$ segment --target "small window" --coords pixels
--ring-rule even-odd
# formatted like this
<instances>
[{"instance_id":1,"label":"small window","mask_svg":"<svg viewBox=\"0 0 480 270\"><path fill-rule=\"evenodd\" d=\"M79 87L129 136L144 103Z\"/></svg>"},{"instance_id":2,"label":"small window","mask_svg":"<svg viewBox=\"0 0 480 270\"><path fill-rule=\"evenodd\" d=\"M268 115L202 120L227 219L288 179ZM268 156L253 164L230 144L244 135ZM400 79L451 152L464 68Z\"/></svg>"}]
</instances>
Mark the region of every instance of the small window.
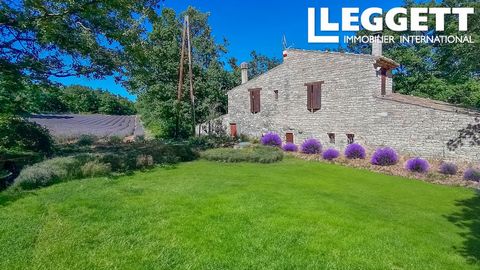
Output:
<instances>
[{"instance_id":1,"label":"small window","mask_svg":"<svg viewBox=\"0 0 480 270\"><path fill-rule=\"evenodd\" d=\"M278 90L274 90L274 96L275 100L278 100Z\"/></svg>"},{"instance_id":2,"label":"small window","mask_svg":"<svg viewBox=\"0 0 480 270\"><path fill-rule=\"evenodd\" d=\"M306 83L305 86L307 86L307 108L310 112L314 112L320 110L321 108L321 86L323 83L323 81L318 81L320 82Z\"/></svg>"},{"instance_id":3,"label":"small window","mask_svg":"<svg viewBox=\"0 0 480 270\"><path fill-rule=\"evenodd\" d=\"M331 144L335 144L335 133L328 133L329 140Z\"/></svg>"},{"instance_id":4,"label":"small window","mask_svg":"<svg viewBox=\"0 0 480 270\"><path fill-rule=\"evenodd\" d=\"M387 74L387 70L385 68L381 68L381 95L386 95L386 84Z\"/></svg>"},{"instance_id":5,"label":"small window","mask_svg":"<svg viewBox=\"0 0 480 270\"><path fill-rule=\"evenodd\" d=\"M354 143L354 134L346 134L347 136L347 143L350 144Z\"/></svg>"},{"instance_id":6,"label":"small window","mask_svg":"<svg viewBox=\"0 0 480 270\"><path fill-rule=\"evenodd\" d=\"M254 89L249 89L250 101L250 109L251 113L255 114L259 112L260 112L260 92L261 88L258 88Z\"/></svg>"},{"instance_id":7,"label":"small window","mask_svg":"<svg viewBox=\"0 0 480 270\"><path fill-rule=\"evenodd\" d=\"M286 142L289 143L294 143L294 134L290 132L287 132L285 138L286 136Z\"/></svg>"}]
</instances>

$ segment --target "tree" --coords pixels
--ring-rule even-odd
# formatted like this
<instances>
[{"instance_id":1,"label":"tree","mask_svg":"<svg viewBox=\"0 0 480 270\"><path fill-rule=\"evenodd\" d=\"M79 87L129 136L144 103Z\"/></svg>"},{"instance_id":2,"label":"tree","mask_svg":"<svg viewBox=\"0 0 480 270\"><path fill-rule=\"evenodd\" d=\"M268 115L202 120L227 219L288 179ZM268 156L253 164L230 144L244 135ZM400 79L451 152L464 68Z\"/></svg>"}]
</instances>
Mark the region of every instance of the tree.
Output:
<instances>
[{"instance_id":1,"label":"tree","mask_svg":"<svg viewBox=\"0 0 480 270\"><path fill-rule=\"evenodd\" d=\"M193 69L195 96L195 111L198 123L226 112L226 91L234 87L238 80L230 73L225 70L220 58L226 51L226 42L219 44L215 43L208 21L208 14L200 12L190 6L184 13L179 16L172 9L164 8L160 16L152 22L153 29L144 42L131 49L129 53L129 64L126 69L129 80L126 85L130 92L138 96L137 106L146 125L160 137L170 137L184 138L191 135L192 117L188 91L184 91L180 101L177 101L178 70L180 57L181 29L184 15L188 15L190 19L193 61ZM177 120L179 120L179 129L177 130ZM177 113L178 102L180 109Z\"/></svg>"},{"instance_id":2,"label":"tree","mask_svg":"<svg viewBox=\"0 0 480 270\"><path fill-rule=\"evenodd\" d=\"M248 63L248 74L249 78L253 78L256 77L281 64L281 60L275 57L270 57L260 54L259 55L256 51L252 51L250 54L251 59Z\"/></svg>"},{"instance_id":3,"label":"tree","mask_svg":"<svg viewBox=\"0 0 480 270\"><path fill-rule=\"evenodd\" d=\"M397 41L400 35L422 35L426 36L443 35L471 35L475 43L428 44L420 43L413 44L396 42L383 44L384 54L402 65L395 70L394 83L396 92L420 96L444 101L468 107L480 109L480 61L478 61L480 53L480 13L469 16L468 32L458 32L458 16L445 16L445 32L435 32L435 17L430 14L429 25L430 32L393 32L384 27L384 35L395 36ZM408 8L415 6L436 7L474 7L477 11L480 7L480 3L476 0L444 0L439 3L432 1L420 5L412 1L407 1L404 6ZM358 53L370 53L370 47L357 43L347 45L350 51ZM359 36L372 34L364 29L356 33Z\"/></svg>"},{"instance_id":4,"label":"tree","mask_svg":"<svg viewBox=\"0 0 480 270\"><path fill-rule=\"evenodd\" d=\"M160 0L141 0L137 1L115 0L98 1L92 0L79 0L65 1L57 0L35 1L21 1L5 0L0 3L0 81L0 101L2 105L0 112L5 113L22 113L22 107L20 103L22 96L30 94L34 85L51 83L50 77L84 76L94 78L99 78L109 75L119 75L122 70L123 53L133 44L140 43L142 34L146 31L144 21L155 16L155 9Z\"/></svg>"}]
</instances>

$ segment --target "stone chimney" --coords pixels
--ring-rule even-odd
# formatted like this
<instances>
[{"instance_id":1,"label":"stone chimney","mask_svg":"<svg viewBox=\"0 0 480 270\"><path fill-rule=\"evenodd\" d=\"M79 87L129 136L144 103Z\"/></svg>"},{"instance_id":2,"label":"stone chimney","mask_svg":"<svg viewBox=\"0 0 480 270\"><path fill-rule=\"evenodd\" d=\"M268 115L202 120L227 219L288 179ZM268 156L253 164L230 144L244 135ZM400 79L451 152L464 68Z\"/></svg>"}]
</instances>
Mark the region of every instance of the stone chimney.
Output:
<instances>
[{"instance_id":1,"label":"stone chimney","mask_svg":"<svg viewBox=\"0 0 480 270\"><path fill-rule=\"evenodd\" d=\"M380 33L376 33L373 35L375 38L374 42L372 42L372 55L375 56L382 56L382 39L381 41L382 34Z\"/></svg>"},{"instance_id":2,"label":"stone chimney","mask_svg":"<svg viewBox=\"0 0 480 270\"><path fill-rule=\"evenodd\" d=\"M240 64L241 72L241 78L242 84L246 83L248 80L248 63L244 62Z\"/></svg>"}]
</instances>

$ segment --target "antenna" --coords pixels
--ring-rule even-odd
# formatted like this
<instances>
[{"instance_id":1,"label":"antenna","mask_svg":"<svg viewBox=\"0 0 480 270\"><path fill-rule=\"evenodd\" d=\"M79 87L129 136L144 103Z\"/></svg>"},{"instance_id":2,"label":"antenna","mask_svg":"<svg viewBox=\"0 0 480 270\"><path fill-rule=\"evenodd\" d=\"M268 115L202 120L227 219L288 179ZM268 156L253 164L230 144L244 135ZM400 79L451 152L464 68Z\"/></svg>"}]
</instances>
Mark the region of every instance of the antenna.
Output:
<instances>
[{"instance_id":1,"label":"antenna","mask_svg":"<svg viewBox=\"0 0 480 270\"><path fill-rule=\"evenodd\" d=\"M283 46L283 50L286 50L287 48L287 42L285 34L283 34L282 44Z\"/></svg>"}]
</instances>

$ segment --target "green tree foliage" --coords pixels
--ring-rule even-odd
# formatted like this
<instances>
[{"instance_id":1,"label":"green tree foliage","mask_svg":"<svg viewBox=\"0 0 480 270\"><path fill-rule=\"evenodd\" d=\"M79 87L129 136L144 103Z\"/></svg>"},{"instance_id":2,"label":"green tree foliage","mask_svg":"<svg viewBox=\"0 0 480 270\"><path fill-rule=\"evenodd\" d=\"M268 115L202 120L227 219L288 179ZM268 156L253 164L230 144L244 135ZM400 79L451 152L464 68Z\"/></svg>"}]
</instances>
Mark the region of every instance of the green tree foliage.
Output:
<instances>
[{"instance_id":1,"label":"green tree foliage","mask_svg":"<svg viewBox=\"0 0 480 270\"><path fill-rule=\"evenodd\" d=\"M65 106L66 110L60 112L83 113L94 113L118 115L131 115L137 113L134 107L134 103L125 98L115 95L103 90L95 90L89 87L76 85L66 87L59 92L59 102Z\"/></svg>"},{"instance_id":2,"label":"green tree foliage","mask_svg":"<svg viewBox=\"0 0 480 270\"><path fill-rule=\"evenodd\" d=\"M20 113L25 110L24 96L34 94L31 89L43 84L49 84L52 77L63 77L80 75L92 78L99 78L109 75L118 75L121 70L123 57L125 50L134 44L140 43L142 33L146 32L144 21L154 14L160 0L141 0L137 1L117 0L96 1L92 0L79 0L65 1L57 0L35 1L23 1L5 0L0 2L0 81L0 95L1 113Z\"/></svg>"},{"instance_id":3,"label":"green tree foliage","mask_svg":"<svg viewBox=\"0 0 480 270\"><path fill-rule=\"evenodd\" d=\"M423 35L427 36L440 35L471 35L475 43L433 44L388 43L383 44L384 50L384 55L396 61L402 65L395 71L394 82L395 91L404 94L410 94L444 101L468 107L480 109L480 15L478 11L480 7L478 0L444 0L439 2L431 1L420 5L412 1L405 1L405 8L422 6L429 7L474 7L477 12L473 15L469 15L468 32L458 32L458 16L446 16L445 23L445 32L435 32L435 15L430 15L428 25L431 31L425 32L392 32L385 27L383 34L396 37L397 42L400 35ZM349 50L358 53L370 53L370 47L358 43L349 45ZM365 30L360 30L357 35L367 35L372 34Z\"/></svg>"},{"instance_id":4,"label":"green tree foliage","mask_svg":"<svg viewBox=\"0 0 480 270\"><path fill-rule=\"evenodd\" d=\"M29 151L38 152L48 156L53 153L53 142L47 130L39 125L25 120L23 118L10 115L0 115L0 149L7 149L17 151Z\"/></svg>"},{"instance_id":5,"label":"green tree foliage","mask_svg":"<svg viewBox=\"0 0 480 270\"><path fill-rule=\"evenodd\" d=\"M188 89L188 77L186 77L183 95L180 101L179 124L179 130L176 129L177 121L177 96L178 72L180 57L182 24L184 15L189 15L190 20L193 52L193 68L195 99L195 110L197 123L214 118L225 113L227 100L226 91L238 84L238 80L233 73L226 71L220 59L226 51L226 44L215 44L208 21L208 14L200 12L190 6L185 13L178 15L172 9L164 8L159 16L152 20L153 29L144 42L138 44L129 51L129 59L127 68L127 76L129 80L126 85L130 92L138 96L137 107L146 125L161 137L188 137L191 133L192 118ZM188 71L188 65L184 66Z\"/></svg>"}]
</instances>

